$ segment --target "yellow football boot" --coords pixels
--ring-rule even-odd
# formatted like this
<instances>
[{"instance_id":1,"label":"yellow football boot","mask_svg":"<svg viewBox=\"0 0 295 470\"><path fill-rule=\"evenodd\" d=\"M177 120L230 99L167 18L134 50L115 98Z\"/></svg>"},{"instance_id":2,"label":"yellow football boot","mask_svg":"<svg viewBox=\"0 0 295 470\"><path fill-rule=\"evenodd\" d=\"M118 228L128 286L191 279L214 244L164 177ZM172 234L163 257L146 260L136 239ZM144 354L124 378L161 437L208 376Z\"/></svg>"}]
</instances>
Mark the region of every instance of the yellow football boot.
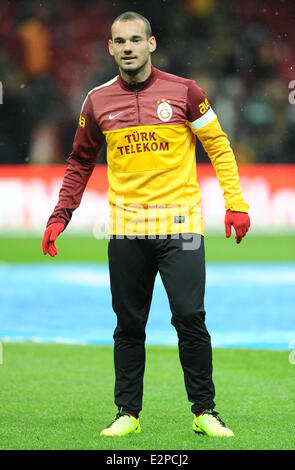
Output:
<instances>
[{"instance_id":1,"label":"yellow football boot","mask_svg":"<svg viewBox=\"0 0 295 470\"><path fill-rule=\"evenodd\" d=\"M193 424L193 429L195 433L204 434L213 437L231 437L235 435L230 429L226 427L225 423L220 419L217 412L213 410L206 410L201 414L194 417Z\"/></svg>"},{"instance_id":2,"label":"yellow football boot","mask_svg":"<svg viewBox=\"0 0 295 470\"><path fill-rule=\"evenodd\" d=\"M100 436L108 436L112 437L119 436L123 436L127 435L131 433L139 433L141 430L138 417L136 418L129 414L118 412L113 422L100 432Z\"/></svg>"}]
</instances>

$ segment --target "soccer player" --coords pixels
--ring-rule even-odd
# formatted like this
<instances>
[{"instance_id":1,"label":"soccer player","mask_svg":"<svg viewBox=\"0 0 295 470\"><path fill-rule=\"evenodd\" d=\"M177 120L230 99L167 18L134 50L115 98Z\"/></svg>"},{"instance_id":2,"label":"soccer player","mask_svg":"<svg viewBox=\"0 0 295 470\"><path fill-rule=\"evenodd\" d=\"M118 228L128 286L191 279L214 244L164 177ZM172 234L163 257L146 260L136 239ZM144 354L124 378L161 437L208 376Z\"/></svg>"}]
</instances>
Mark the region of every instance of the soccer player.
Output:
<instances>
[{"instance_id":1,"label":"soccer player","mask_svg":"<svg viewBox=\"0 0 295 470\"><path fill-rule=\"evenodd\" d=\"M206 327L204 303L205 275L204 239L200 201L200 188L197 180L195 154L196 135L202 143L213 165L225 199L225 235L230 238L232 225L236 233L236 242L240 243L249 228L248 204L243 200L235 157L225 134L203 91L194 81L160 71L151 65L151 54L156 48L156 40L152 33L149 21L138 13L125 12L114 20L108 45L110 53L118 64L119 74L109 81L91 90L84 101L73 145L73 150L69 157L57 205L48 221L42 244L44 253L54 256L58 253L54 242L70 221L73 210L79 206L84 189L96 163L97 155L106 138L109 188L108 196L110 208L108 255L113 309L117 317L117 325L114 333L115 401L118 411L114 421L101 432L101 436L118 436L140 432L139 415L142 408L143 380L145 361L145 329L148 317L156 274L159 272L168 296L172 315L172 323L177 330L179 353L188 399L192 403L193 431L211 436L233 436L233 432L227 427L215 410L215 390L212 378L212 354L211 339Z\"/></svg>"}]
</instances>

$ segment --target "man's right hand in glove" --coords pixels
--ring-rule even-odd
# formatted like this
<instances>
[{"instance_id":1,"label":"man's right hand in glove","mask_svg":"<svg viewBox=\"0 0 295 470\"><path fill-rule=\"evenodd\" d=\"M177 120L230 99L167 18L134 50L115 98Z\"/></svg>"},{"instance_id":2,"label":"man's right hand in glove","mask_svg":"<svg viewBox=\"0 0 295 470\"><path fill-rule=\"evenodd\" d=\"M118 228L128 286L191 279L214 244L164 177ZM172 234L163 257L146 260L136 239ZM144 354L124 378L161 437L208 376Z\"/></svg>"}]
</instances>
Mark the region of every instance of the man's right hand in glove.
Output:
<instances>
[{"instance_id":1,"label":"man's right hand in glove","mask_svg":"<svg viewBox=\"0 0 295 470\"><path fill-rule=\"evenodd\" d=\"M54 257L58 253L57 249L55 245L55 241L60 233L64 230L65 226L63 223L53 223L49 225L45 231L42 242L42 247L43 253L45 256L48 252L51 257Z\"/></svg>"}]
</instances>

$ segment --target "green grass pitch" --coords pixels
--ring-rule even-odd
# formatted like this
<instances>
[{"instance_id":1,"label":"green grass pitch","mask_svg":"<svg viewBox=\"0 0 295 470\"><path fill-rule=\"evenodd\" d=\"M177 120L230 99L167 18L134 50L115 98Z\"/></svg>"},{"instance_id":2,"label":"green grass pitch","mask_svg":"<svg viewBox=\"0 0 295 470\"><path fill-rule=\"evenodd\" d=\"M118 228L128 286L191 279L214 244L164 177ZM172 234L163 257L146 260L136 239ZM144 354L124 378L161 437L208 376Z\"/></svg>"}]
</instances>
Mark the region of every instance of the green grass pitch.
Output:
<instances>
[{"instance_id":1,"label":"green grass pitch","mask_svg":"<svg viewBox=\"0 0 295 470\"><path fill-rule=\"evenodd\" d=\"M213 349L214 378L216 389L216 409L235 433L234 438L213 438L195 435L192 429L192 415L185 391L182 371L179 362L177 348L173 347L147 346L147 361L144 385L143 410L140 417L142 433L116 438L99 437L99 433L113 418L116 412L113 402L113 384L114 378L112 346L17 343L3 343L3 363L0 367L1 387L0 412L1 416L0 449L59 449L150 450L209 450L294 449L294 433L295 411L293 397L295 366L288 362L288 351L266 351L235 349Z\"/></svg>"},{"instance_id":2,"label":"green grass pitch","mask_svg":"<svg viewBox=\"0 0 295 470\"><path fill-rule=\"evenodd\" d=\"M107 262L107 239L98 240L90 236L72 236L65 233L58 238L56 244L59 254L52 260L48 255L44 256L41 247L42 236L27 237L5 236L0 237L0 261L9 262L61 262L70 261L103 262ZM295 261L295 234L275 235L254 235L248 234L238 246L233 236L228 240L224 236L208 234L205 238L206 256L207 261L222 261L226 262L251 261Z\"/></svg>"}]
</instances>

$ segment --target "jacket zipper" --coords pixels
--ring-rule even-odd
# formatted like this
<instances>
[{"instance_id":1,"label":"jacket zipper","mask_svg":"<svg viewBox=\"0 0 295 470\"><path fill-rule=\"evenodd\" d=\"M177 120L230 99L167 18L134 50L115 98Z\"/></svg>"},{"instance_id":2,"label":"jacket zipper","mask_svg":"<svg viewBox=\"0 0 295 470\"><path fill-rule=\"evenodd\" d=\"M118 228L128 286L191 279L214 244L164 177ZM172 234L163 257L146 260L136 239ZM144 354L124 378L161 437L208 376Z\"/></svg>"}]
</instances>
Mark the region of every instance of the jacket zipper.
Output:
<instances>
[{"instance_id":1,"label":"jacket zipper","mask_svg":"<svg viewBox=\"0 0 295 470\"><path fill-rule=\"evenodd\" d=\"M140 122L140 116L139 105L138 94L138 90L136 90L136 95L137 111L137 115L138 125Z\"/></svg>"}]
</instances>

